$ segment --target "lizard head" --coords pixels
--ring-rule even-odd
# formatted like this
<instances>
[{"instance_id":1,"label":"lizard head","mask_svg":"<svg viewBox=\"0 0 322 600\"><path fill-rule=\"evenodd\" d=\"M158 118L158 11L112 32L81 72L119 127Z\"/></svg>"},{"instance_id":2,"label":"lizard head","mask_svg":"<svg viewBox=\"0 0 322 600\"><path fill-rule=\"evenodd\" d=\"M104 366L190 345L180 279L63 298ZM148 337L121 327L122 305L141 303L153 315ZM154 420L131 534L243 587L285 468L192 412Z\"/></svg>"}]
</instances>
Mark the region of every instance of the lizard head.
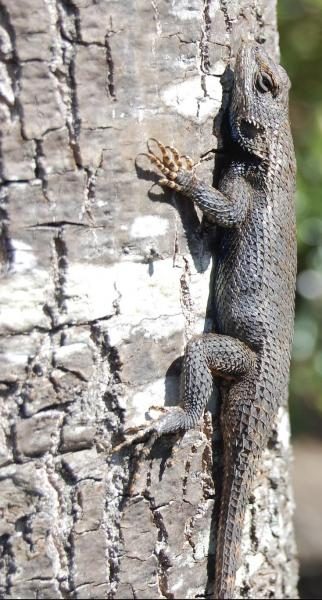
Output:
<instances>
[{"instance_id":1,"label":"lizard head","mask_svg":"<svg viewBox=\"0 0 322 600\"><path fill-rule=\"evenodd\" d=\"M243 42L237 55L234 74L234 81L230 109L230 123L233 140L247 152L263 160L269 157L271 143L278 135L288 117L288 94L290 87L290 81L284 69L270 58L261 46L253 42Z\"/></svg>"}]
</instances>

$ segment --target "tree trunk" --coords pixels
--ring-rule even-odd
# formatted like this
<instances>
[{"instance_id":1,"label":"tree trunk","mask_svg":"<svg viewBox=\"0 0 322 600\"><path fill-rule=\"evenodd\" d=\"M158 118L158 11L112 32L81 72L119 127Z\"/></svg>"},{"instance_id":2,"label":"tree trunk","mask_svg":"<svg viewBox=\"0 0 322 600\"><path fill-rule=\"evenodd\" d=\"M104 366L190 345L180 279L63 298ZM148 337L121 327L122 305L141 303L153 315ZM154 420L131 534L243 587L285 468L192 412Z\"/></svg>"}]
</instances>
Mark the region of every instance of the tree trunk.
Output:
<instances>
[{"instance_id":1,"label":"tree trunk","mask_svg":"<svg viewBox=\"0 0 322 600\"><path fill-rule=\"evenodd\" d=\"M211 259L209 235L191 202L153 186L153 177L147 160L137 154L146 150L145 140L152 135L197 158L216 146L212 122L228 99L219 77L234 57L243 35L263 40L272 55L279 55L274 0L245 1L93 0L2 0L0 26L1 61L2 183L1 203L3 276L1 290L1 397L0 464L2 509L0 595L5 598L193 598L211 594L214 571L214 551L221 450L217 402L214 396L200 428L179 438L158 440L147 459L139 453L143 446L112 452L112 447L122 440L122 429L145 423L150 407L177 404L180 360L186 342L193 334L212 329L211 300L208 296ZM282 407L247 512L244 529L241 566L237 575L236 598L296 598L297 569L292 521L293 503L289 477L290 457L288 412ZM211 183L213 164L208 160L200 171Z\"/></svg>"}]
</instances>

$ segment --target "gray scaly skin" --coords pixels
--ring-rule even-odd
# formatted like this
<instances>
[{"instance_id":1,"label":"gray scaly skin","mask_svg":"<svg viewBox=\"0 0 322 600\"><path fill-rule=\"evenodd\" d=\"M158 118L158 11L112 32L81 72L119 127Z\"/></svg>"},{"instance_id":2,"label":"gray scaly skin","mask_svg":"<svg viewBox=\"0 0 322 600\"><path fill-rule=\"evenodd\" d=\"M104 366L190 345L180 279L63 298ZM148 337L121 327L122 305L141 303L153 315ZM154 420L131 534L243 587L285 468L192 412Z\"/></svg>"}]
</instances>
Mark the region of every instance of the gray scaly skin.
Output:
<instances>
[{"instance_id":1,"label":"gray scaly skin","mask_svg":"<svg viewBox=\"0 0 322 600\"><path fill-rule=\"evenodd\" d=\"M214 297L217 319L217 331L191 340L186 347L182 380L182 406L173 410L155 422L146 430L158 435L194 427L202 415L216 377L222 401L221 422L224 445L224 474L217 541L215 598L233 598L236 572L239 566L241 538L245 512L259 460L267 444L280 405L285 404L287 397L290 357L293 329L296 268L296 247L294 206L295 160L288 114L289 79L283 68L272 61L263 49L254 43L242 43L236 60L229 116L232 153L230 162L221 175L218 190L210 187L196 177L191 159L179 156L177 149L156 142L161 153L161 159L149 148L149 158L163 174L160 184L176 190L192 200L218 228L219 234L214 282Z\"/></svg>"}]
</instances>

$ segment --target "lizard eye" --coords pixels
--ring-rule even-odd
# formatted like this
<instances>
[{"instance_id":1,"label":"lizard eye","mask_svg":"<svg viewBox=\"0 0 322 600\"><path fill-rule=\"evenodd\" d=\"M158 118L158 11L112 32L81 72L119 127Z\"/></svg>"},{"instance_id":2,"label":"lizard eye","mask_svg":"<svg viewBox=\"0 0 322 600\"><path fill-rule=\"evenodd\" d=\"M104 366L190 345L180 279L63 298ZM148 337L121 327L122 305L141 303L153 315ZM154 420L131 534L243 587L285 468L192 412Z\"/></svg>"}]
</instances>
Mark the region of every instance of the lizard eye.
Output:
<instances>
[{"instance_id":1,"label":"lizard eye","mask_svg":"<svg viewBox=\"0 0 322 600\"><path fill-rule=\"evenodd\" d=\"M268 73L262 72L263 73L258 73L256 81L256 86L258 90L262 93L264 93L271 92L271 93L275 92L275 86L274 82L272 78Z\"/></svg>"}]
</instances>

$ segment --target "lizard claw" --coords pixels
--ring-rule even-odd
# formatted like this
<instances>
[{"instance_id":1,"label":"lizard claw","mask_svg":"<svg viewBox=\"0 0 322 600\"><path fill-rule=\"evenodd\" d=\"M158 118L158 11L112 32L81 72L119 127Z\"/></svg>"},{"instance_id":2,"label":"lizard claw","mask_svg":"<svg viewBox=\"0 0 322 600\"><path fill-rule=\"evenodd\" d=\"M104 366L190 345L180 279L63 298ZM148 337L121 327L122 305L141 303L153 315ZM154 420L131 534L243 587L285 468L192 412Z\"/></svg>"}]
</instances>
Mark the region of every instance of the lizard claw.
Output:
<instances>
[{"instance_id":1,"label":"lizard claw","mask_svg":"<svg viewBox=\"0 0 322 600\"><path fill-rule=\"evenodd\" d=\"M186 155L180 155L177 149L170 145L165 146L164 144L155 138L149 138L147 141L147 145L148 153L145 154L153 164L155 164L157 167L165 177L160 179L158 183L162 186L170 188L180 192L182 188L179 184L175 182L177 175L180 170L187 170L192 171L194 164L191 158ZM151 146L151 142L157 145L158 149L161 153L161 158L157 155Z\"/></svg>"},{"instance_id":2,"label":"lizard claw","mask_svg":"<svg viewBox=\"0 0 322 600\"><path fill-rule=\"evenodd\" d=\"M185 425L185 412L181 407L177 407L169 411L163 407L152 407L150 408L160 410L163 415L153 420L150 425L147 426L143 425L138 427L128 428L125 432L126 437L130 433L134 433L134 435L125 439L125 440L113 448L113 453L130 446L144 442L144 453L152 447L156 440L164 434L175 433L181 429L186 430L184 429L190 428Z\"/></svg>"},{"instance_id":3,"label":"lizard claw","mask_svg":"<svg viewBox=\"0 0 322 600\"><path fill-rule=\"evenodd\" d=\"M114 446L112 452L114 453L119 451L123 449L140 443L145 441L145 451L150 449L153 445L156 440L160 435L155 427L153 425L149 426L143 426L135 428L130 428L125 431L125 435L130 434L128 433L136 432L132 437L126 437L126 439L118 445Z\"/></svg>"}]
</instances>

